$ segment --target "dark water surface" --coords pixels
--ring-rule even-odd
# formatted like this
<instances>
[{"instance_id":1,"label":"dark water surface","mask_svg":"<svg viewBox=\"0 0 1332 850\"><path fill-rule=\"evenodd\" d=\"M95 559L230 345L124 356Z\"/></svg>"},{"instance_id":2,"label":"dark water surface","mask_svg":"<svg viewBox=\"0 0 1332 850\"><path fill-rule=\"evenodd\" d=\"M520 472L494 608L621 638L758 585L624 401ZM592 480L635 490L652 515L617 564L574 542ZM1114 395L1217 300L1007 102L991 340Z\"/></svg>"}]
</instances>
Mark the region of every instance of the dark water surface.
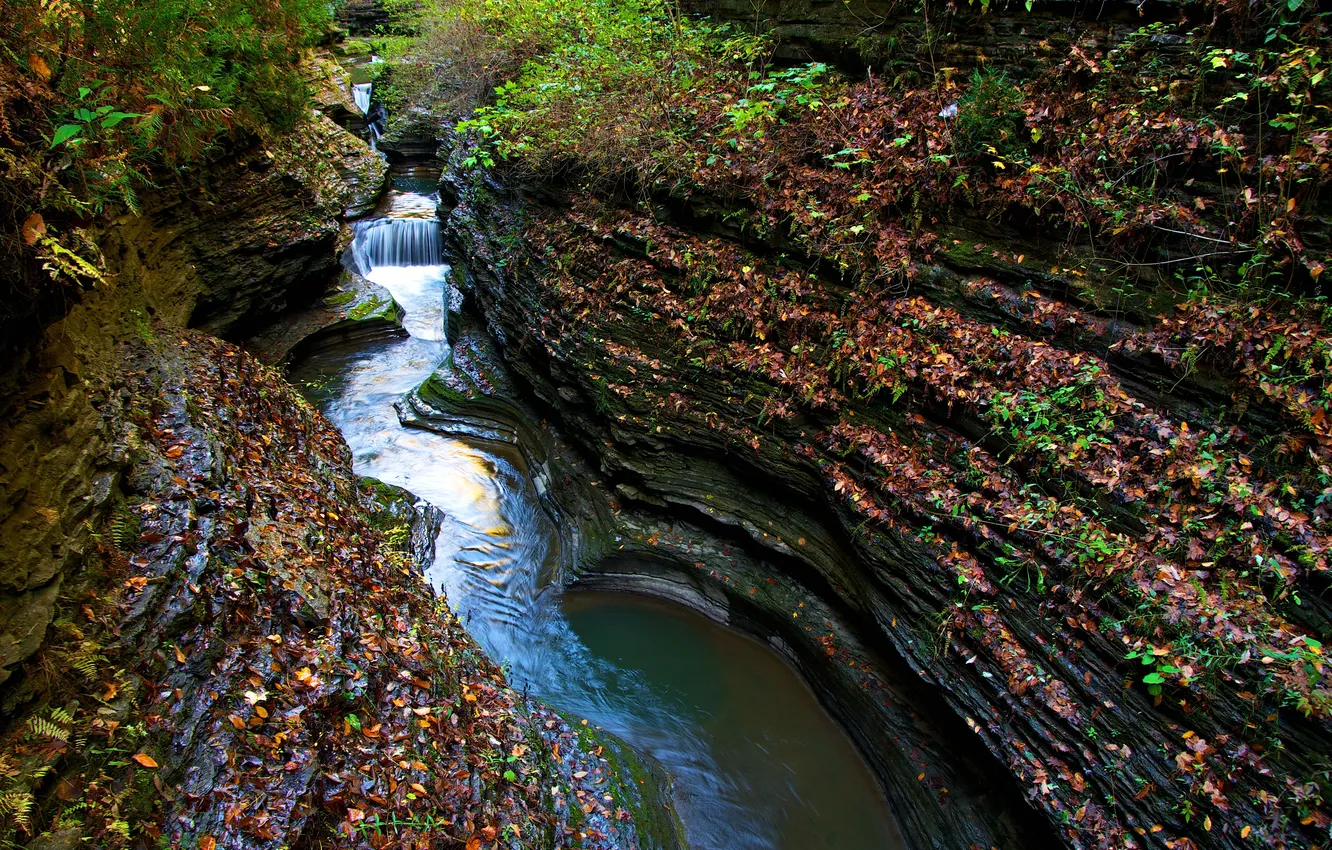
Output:
<instances>
[{"instance_id":1,"label":"dark water surface","mask_svg":"<svg viewBox=\"0 0 1332 850\"><path fill-rule=\"evenodd\" d=\"M356 471L407 488L446 513L429 579L451 601L482 648L508 668L512 685L615 733L662 762L675 779L675 798L691 845L699 850L869 850L900 847L896 826L873 776L836 723L824 712L800 677L768 648L678 606L625 594L563 593L558 580L558 539L517 451L510 447L403 428L392 404L427 377L448 355L442 327L446 266L392 266L386 261L420 256L418 227L395 227L411 244L389 244L385 224L368 224L361 257L372 279L389 290L407 311L408 338L319 353L292 368L292 377L341 431L352 449ZM388 208L419 216L417 197L392 198Z\"/></svg>"},{"instance_id":2,"label":"dark water surface","mask_svg":"<svg viewBox=\"0 0 1332 850\"><path fill-rule=\"evenodd\" d=\"M711 757L717 774L711 780L745 812L731 824L716 824L723 834L690 839L716 847L759 846L785 849L901 847L900 839L875 780L844 733L829 718L800 677L769 648L681 606L629 594L574 592L565 594L563 608L570 627L590 653L608 663L639 674L645 691L677 715ZM597 718L633 740L637 724L631 704L605 706L630 715ZM709 805L691 796L687 808Z\"/></svg>"}]
</instances>

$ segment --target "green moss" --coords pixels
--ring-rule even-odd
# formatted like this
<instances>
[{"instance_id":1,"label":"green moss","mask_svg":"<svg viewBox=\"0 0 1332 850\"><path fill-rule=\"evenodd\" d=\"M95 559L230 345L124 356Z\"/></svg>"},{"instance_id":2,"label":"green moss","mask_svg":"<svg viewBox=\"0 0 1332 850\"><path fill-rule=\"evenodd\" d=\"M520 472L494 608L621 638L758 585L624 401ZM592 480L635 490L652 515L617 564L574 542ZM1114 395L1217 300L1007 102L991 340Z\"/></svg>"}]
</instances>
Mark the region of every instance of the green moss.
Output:
<instances>
[{"instance_id":1,"label":"green moss","mask_svg":"<svg viewBox=\"0 0 1332 850\"><path fill-rule=\"evenodd\" d=\"M416 394L421 400L436 410L443 412L451 412L455 411L472 400L472 396L449 384L445 380L439 373L434 373L416 389Z\"/></svg>"},{"instance_id":2,"label":"green moss","mask_svg":"<svg viewBox=\"0 0 1332 850\"><path fill-rule=\"evenodd\" d=\"M368 301L354 307L348 313L348 319L355 321L361 321L375 316L392 320L392 302L374 296Z\"/></svg>"},{"instance_id":3,"label":"green moss","mask_svg":"<svg viewBox=\"0 0 1332 850\"><path fill-rule=\"evenodd\" d=\"M565 719L578 735L581 750L588 753L596 753L607 762L608 792L616 804L628 812L638 834L640 847L661 850L675 850L686 847L684 827L671 802L670 780L663 767L649 757L640 756L625 740L601 728L588 725L570 715L565 715ZM569 809L570 826L582 823L583 815L578 806L570 804Z\"/></svg>"},{"instance_id":4,"label":"green moss","mask_svg":"<svg viewBox=\"0 0 1332 850\"><path fill-rule=\"evenodd\" d=\"M370 42L352 39L348 39L337 44L333 48L335 53L345 56L354 56L369 55L373 52L373 48Z\"/></svg>"},{"instance_id":5,"label":"green moss","mask_svg":"<svg viewBox=\"0 0 1332 850\"><path fill-rule=\"evenodd\" d=\"M324 299L325 304L332 307L344 306L354 301L357 297L355 292L349 291L344 291L330 296Z\"/></svg>"}]
</instances>

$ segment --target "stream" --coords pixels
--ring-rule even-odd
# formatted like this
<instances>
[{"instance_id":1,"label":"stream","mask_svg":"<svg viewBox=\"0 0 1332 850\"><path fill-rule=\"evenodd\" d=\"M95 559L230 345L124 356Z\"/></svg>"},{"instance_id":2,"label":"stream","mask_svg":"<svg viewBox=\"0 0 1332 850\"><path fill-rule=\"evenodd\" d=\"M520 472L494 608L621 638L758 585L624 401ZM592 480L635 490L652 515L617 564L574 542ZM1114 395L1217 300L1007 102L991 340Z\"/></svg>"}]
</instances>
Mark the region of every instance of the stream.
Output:
<instances>
[{"instance_id":1,"label":"stream","mask_svg":"<svg viewBox=\"0 0 1332 850\"><path fill-rule=\"evenodd\" d=\"M766 646L681 606L633 595L564 590L558 536L537 495L521 452L511 446L402 427L393 404L445 362L444 297L448 267L442 264L433 197L395 190L387 200L387 216L359 223L351 252L368 278L388 290L405 310L405 338L322 349L292 367L291 378L342 432L353 453L356 472L408 489L445 513L428 579L454 606L479 644L506 669L512 686L610 731L661 761L675 780L674 796L690 845L699 850L756 850L760 848L854 850L903 846L878 781L796 671Z\"/></svg>"}]
</instances>

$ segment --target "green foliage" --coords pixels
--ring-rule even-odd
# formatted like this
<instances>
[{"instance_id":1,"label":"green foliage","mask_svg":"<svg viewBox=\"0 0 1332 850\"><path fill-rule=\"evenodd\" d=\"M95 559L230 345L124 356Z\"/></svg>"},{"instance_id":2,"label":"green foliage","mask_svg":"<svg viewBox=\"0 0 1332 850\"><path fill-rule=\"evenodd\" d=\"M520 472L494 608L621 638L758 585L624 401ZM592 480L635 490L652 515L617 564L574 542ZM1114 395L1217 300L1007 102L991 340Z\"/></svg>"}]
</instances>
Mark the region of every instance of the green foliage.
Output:
<instances>
[{"instance_id":1,"label":"green foliage","mask_svg":"<svg viewBox=\"0 0 1332 850\"><path fill-rule=\"evenodd\" d=\"M985 68L973 71L969 88L959 99L953 139L956 152L963 157L975 157L988 154L1006 157L1020 155L1024 149L1021 134L1023 119L1023 95L1021 90L1010 81L1004 73Z\"/></svg>"},{"instance_id":2,"label":"green foliage","mask_svg":"<svg viewBox=\"0 0 1332 850\"><path fill-rule=\"evenodd\" d=\"M1141 650L1135 650L1126 655L1126 660L1137 660L1149 670L1141 678L1142 683L1146 684L1151 695L1159 697L1167 680L1166 676L1177 676L1182 670L1172 663L1168 653L1165 649L1148 648Z\"/></svg>"},{"instance_id":3,"label":"green foliage","mask_svg":"<svg viewBox=\"0 0 1332 850\"><path fill-rule=\"evenodd\" d=\"M112 512L107 522L107 533L111 543L123 551L130 551L137 541L139 536L139 520L137 515L124 504L120 504Z\"/></svg>"},{"instance_id":4,"label":"green foliage","mask_svg":"<svg viewBox=\"0 0 1332 850\"><path fill-rule=\"evenodd\" d=\"M142 165L186 160L200 153L219 132L234 126L288 128L303 114L307 91L294 67L301 48L323 34L330 18L329 5L321 0L282 0L281 4L253 0L67 0L53 3L22 0L6 9L15 40L8 40L6 60L14 64L22 85L5 92L6 107L20 118L20 126L6 126L0 144L37 155L29 141L35 131L46 139L45 167L74 192L66 201L79 212L98 211L109 202L126 201L122 191ZM26 45L28 56L16 52L18 44Z\"/></svg>"},{"instance_id":5,"label":"green foliage","mask_svg":"<svg viewBox=\"0 0 1332 850\"><path fill-rule=\"evenodd\" d=\"M819 93L821 86L828 73L827 64L815 62L769 73L764 80L749 87L746 97L740 99L724 113L731 121L731 131L739 136L747 133L755 138L763 138L765 125L774 123L788 106L795 104L815 112L824 105ZM732 140L734 146L739 140Z\"/></svg>"},{"instance_id":6,"label":"green foliage","mask_svg":"<svg viewBox=\"0 0 1332 850\"><path fill-rule=\"evenodd\" d=\"M1059 452L1075 458L1096 446L1110 443L1107 434L1114 429L1114 421L1105 403L1105 396L1099 385L1100 367L1088 362L1071 381L1039 391L1029 390L996 393L987 414L997 431L1014 439L1020 450L1044 454Z\"/></svg>"},{"instance_id":7,"label":"green foliage","mask_svg":"<svg viewBox=\"0 0 1332 850\"><path fill-rule=\"evenodd\" d=\"M4 231L5 270L0 275L0 299L5 314L16 319L32 308L50 279L78 288L100 281L97 259L70 220L82 223L113 208L138 209L138 192L169 172L165 169L195 160L226 131L286 130L306 114L307 88L296 67L302 48L323 36L332 17L327 0L18 0L5 6L0 39L0 231ZM36 262L17 262L19 255Z\"/></svg>"},{"instance_id":8,"label":"green foliage","mask_svg":"<svg viewBox=\"0 0 1332 850\"><path fill-rule=\"evenodd\" d=\"M457 127L486 143L470 164L490 165L498 156L538 171L574 165L589 171L632 172L650 180L675 162L703 132L697 107L688 101L698 91L712 91L723 78L747 94L730 105L731 130L758 134L788 102L814 105L822 64L767 75L761 66L770 48L766 40L705 21L680 17L669 0L436 0L409 24L421 32L405 61L394 72L410 101L467 117ZM448 65L459 82L456 91L441 94L436 80L414 80L415 67Z\"/></svg>"}]
</instances>

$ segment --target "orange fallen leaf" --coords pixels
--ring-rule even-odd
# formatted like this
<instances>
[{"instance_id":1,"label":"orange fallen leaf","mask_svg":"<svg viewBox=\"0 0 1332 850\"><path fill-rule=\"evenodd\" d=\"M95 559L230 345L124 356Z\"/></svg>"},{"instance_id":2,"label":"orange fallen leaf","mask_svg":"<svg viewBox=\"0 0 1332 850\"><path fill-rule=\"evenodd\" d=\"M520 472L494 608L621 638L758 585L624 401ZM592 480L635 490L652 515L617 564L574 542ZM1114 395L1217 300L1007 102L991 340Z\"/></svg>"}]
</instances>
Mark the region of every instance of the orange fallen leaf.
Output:
<instances>
[{"instance_id":1,"label":"orange fallen leaf","mask_svg":"<svg viewBox=\"0 0 1332 850\"><path fill-rule=\"evenodd\" d=\"M28 58L28 64L30 69L39 77L44 81L50 80L52 76L52 72L47 62L40 56L32 52Z\"/></svg>"},{"instance_id":2,"label":"orange fallen leaf","mask_svg":"<svg viewBox=\"0 0 1332 850\"><path fill-rule=\"evenodd\" d=\"M150 756L144 753L138 753L132 756L133 760L143 767L147 768L154 769L159 767L158 763Z\"/></svg>"},{"instance_id":3,"label":"orange fallen leaf","mask_svg":"<svg viewBox=\"0 0 1332 850\"><path fill-rule=\"evenodd\" d=\"M46 227L43 217L38 213L34 212L26 218L22 226L22 239L26 245L34 245L40 238L46 234Z\"/></svg>"}]
</instances>

